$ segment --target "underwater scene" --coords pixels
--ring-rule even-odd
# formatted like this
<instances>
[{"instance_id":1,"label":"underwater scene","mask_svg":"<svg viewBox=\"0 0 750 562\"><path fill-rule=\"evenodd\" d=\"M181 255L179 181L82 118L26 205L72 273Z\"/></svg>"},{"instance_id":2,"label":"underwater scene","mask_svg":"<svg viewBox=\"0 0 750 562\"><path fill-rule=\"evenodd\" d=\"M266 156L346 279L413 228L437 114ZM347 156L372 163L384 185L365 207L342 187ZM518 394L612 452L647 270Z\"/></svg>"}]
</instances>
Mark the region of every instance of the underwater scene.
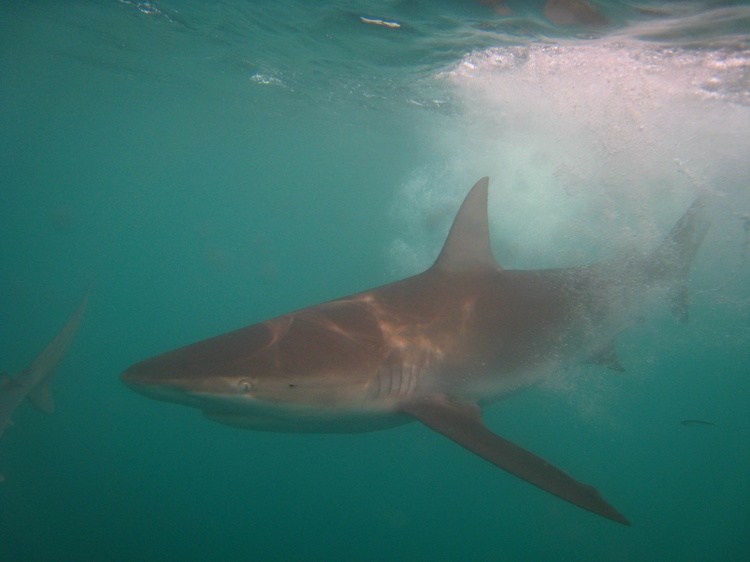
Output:
<instances>
[{"instance_id":1,"label":"underwater scene","mask_svg":"<svg viewBox=\"0 0 750 562\"><path fill-rule=\"evenodd\" d=\"M471 0L153 0L3 1L0 9L0 561L697 561L750 561L750 3L733 1Z\"/></svg>"}]
</instances>

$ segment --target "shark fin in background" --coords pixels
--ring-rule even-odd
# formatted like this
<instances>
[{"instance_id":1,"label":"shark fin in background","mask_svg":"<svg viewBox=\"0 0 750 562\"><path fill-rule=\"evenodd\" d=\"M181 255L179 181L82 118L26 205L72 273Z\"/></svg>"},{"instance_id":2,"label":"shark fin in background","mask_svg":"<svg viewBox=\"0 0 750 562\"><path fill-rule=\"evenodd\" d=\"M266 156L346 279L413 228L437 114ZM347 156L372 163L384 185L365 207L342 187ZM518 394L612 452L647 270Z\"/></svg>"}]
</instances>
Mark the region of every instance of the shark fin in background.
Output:
<instances>
[{"instance_id":1,"label":"shark fin in background","mask_svg":"<svg viewBox=\"0 0 750 562\"><path fill-rule=\"evenodd\" d=\"M67 352L70 345L77 331L86 308L90 292L90 288L76 310L65 325L52 341L27 368L26 371L32 380L40 380L47 381L53 374Z\"/></svg>"},{"instance_id":2,"label":"shark fin in background","mask_svg":"<svg viewBox=\"0 0 750 562\"><path fill-rule=\"evenodd\" d=\"M687 322L689 315L689 276L692 262L708 230L710 224L706 216L706 203L704 197L698 197L675 225L660 246L647 258L646 273L653 279L662 279L672 284L667 294L670 311L679 322Z\"/></svg>"},{"instance_id":3,"label":"shark fin in background","mask_svg":"<svg viewBox=\"0 0 750 562\"><path fill-rule=\"evenodd\" d=\"M55 409L49 385L56 369L64 357L77 331L82 319L90 293L90 287L76 310L61 330L54 338L24 371L13 377L6 375L0 377L0 437L12 424L11 418L17 407L27 398L39 410L46 413L50 413Z\"/></svg>"}]
</instances>

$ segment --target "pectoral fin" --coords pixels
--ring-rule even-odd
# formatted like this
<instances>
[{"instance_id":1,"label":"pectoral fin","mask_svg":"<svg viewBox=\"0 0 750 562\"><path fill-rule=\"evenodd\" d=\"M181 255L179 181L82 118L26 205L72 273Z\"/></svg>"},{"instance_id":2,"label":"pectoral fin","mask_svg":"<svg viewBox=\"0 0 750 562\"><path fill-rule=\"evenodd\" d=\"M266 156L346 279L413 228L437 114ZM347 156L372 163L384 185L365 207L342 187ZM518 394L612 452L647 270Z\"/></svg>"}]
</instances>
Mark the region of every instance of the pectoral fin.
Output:
<instances>
[{"instance_id":1,"label":"pectoral fin","mask_svg":"<svg viewBox=\"0 0 750 562\"><path fill-rule=\"evenodd\" d=\"M494 434L481 421L481 409L474 403L456 401L439 395L412 401L402 406L401 411L410 415L432 429L442 434L502 469L544 490L591 512L625 525L630 525L629 521L613 507L603 499L596 489L574 479L548 462L521 447Z\"/></svg>"}]
</instances>

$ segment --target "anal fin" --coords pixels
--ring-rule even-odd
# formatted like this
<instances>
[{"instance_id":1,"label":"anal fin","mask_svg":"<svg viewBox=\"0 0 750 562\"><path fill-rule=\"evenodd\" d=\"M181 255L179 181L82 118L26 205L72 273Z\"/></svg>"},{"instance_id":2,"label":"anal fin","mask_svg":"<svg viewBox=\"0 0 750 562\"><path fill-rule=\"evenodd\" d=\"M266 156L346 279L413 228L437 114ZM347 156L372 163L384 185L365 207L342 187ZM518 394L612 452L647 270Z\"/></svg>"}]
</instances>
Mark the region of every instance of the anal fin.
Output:
<instances>
[{"instance_id":1,"label":"anal fin","mask_svg":"<svg viewBox=\"0 0 750 562\"><path fill-rule=\"evenodd\" d=\"M548 492L589 511L624 525L630 525L629 521L604 499L595 488L578 481L540 457L517 445L494 434L482 423L480 407L474 403L458 401L442 396L432 396L414 400L402 405L401 411L410 415L435 431L442 434L500 468Z\"/></svg>"}]
</instances>

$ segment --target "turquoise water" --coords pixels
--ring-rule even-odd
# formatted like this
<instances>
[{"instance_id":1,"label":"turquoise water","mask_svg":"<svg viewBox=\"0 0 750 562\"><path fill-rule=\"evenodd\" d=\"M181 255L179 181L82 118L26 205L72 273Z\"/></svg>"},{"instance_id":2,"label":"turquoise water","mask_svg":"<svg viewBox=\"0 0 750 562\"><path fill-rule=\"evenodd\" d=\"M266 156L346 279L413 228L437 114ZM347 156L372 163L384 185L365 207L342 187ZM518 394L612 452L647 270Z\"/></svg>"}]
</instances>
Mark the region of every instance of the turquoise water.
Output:
<instances>
[{"instance_id":1,"label":"turquoise water","mask_svg":"<svg viewBox=\"0 0 750 562\"><path fill-rule=\"evenodd\" d=\"M741 3L642 4L596 3L609 25L557 26L544 17L542 3L511 2L509 16L496 15L491 6L466 2L92 2L0 2L0 368L17 374L51 341L93 281L88 313L52 387L57 411L49 417L22 403L0 445L0 560L696 560L750 559L750 53L750 7ZM362 435L284 435L236 430L209 422L195 410L145 399L124 388L117 375L134 361L291 310L395 280L431 264L465 192L480 176L491 176L490 215L495 256L508 269L576 265L659 241L698 193L707 194L713 227L694 265L691 322L680 326L660 309L617 339L625 374L585 365L486 409L486 424L595 487L634 523L629 529L582 511L503 473L418 424ZM400 28L366 23L360 17L399 22ZM682 425L691 418L715 425Z\"/></svg>"}]
</instances>

